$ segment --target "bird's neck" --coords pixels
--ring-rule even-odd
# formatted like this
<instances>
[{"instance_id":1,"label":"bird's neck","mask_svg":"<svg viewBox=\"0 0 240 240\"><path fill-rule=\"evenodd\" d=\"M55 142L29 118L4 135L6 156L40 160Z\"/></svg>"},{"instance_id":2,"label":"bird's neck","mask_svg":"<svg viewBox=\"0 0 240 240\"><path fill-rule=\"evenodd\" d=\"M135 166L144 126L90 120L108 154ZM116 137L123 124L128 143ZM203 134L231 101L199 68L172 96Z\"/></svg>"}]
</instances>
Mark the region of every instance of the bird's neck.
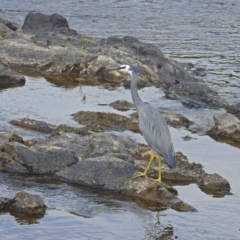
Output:
<instances>
[{"instance_id":1,"label":"bird's neck","mask_svg":"<svg viewBox=\"0 0 240 240\"><path fill-rule=\"evenodd\" d=\"M137 73L136 75L133 71L131 74L132 79L131 86L131 91L133 102L138 112L140 106L143 104L144 104L142 100L140 98L138 94L137 87L138 82L138 78Z\"/></svg>"}]
</instances>

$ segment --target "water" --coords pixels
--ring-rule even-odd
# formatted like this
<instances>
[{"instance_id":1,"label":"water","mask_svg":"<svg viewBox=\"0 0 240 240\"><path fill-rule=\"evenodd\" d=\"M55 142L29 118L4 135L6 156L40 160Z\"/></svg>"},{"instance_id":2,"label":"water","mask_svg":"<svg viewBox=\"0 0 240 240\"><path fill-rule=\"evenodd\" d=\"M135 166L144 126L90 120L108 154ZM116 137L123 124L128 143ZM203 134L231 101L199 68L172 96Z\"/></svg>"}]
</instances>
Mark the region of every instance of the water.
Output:
<instances>
[{"instance_id":1,"label":"water","mask_svg":"<svg viewBox=\"0 0 240 240\"><path fill-rule=\"evenodd\" d=\"M0 173L0 188L1 196L13 197L17 191L23 190L38 194L44 198L48 208L47 215L40 219L28 219L7 213L0 215L0 235L2 239L107 239L156 239L160 231L166 230L172 239L225 239L240 239L240 193L239 184L240 178L239 149L223 143L218 143L208 137L190 133L185 130L177 130L171 127L171 132L176 151L182 151L192 161L201 163L205 168L206 172L212 173L216 172L228 179L231 185L233 195L217 198L205 194L194 184L187 186L176 186L180 198L198 209L199 213L179 213L170 209L158 212L148 209L139 203L126 201L118 196L76 186L59 183L44 182L34 179L27 179ZM178 61L195 63L198 67L205 67L208 71L208 75L204 79L207 83L230 103L239 102L240 92L240 25L240 2L236 0L204 0L148 1L112 0L92 1L68 0L59 2L53 1L28 0L16 1L1 0L0 17L6 18L22 24L27 13L38 11L46 14L59 13L66 17L69 22L70 27L86 35L99 37L132 35L146 42L157 44L164 53ZM114 91L110 91L100 86L57 86L39 77L27 77L26 86L19 88L13 88L0 91L0 128L16 131L26 138L43 135L13 127L7 122L14 118L23 117L28 117L56 124L66 123L70 125L76 124L71 118L71 114L80 110L103 111L118 112L110 108L107 104L119 99L131 100L130 91L120 87ZM140 92L141 97L147 102L170 109L181 109L181 105L175 102L164 99L162 91L154 88L144 88ZM124 134L144 143L141 136L126 131ZM196 139L189 141L182 141L184 135L190 135ZM202 115L202 112L193 110L190 115ZM206 112L210 110L200 110Z\"/></svg>"}]
</instances>

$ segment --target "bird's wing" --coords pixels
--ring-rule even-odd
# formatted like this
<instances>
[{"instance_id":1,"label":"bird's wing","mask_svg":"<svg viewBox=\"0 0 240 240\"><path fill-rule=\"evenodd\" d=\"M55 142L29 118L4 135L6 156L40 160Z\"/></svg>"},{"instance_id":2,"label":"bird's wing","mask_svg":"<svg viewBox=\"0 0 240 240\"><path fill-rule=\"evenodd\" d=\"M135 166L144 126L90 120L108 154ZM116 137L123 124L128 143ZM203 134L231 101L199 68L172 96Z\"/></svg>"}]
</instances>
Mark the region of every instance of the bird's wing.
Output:
<instances>
[{"instance_id":1,"label":"bird's wing","mask_svg":"<svg viewBox=\"0 0 240 240\"><path fill-rule=\"evenodd\" d=\"M139 117L139 128L141 132L149 146L153 148L158 154L162 156L167 163L172 168L176 166L175 154L173 145L170 133L167 124L165 120L157 109L152 107L149 105L145 105L138 111Z\"/></svg>"}]
</instances>

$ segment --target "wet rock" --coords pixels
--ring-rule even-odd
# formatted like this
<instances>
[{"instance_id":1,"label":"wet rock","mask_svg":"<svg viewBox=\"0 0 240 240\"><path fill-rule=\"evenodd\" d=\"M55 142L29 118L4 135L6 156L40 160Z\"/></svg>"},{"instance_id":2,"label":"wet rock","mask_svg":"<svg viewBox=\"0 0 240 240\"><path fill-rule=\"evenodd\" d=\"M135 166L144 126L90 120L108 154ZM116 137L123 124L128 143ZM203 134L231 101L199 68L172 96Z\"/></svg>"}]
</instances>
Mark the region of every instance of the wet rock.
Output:
<instances>
[{"instance_id":1,"label":"wet rock","mask_svg":"<svg viewBox=\"0 0 240 240\"><path fill-rule=\"evenodd\" d=\"M11 38L6 41L2 41L0 48L1 54L0 59L4 62L16 67L30 67L35 69L45 76L70 76L79 79L83 78L87 81L93 81L99 84L113 83L117 84L124 83L124 86L129 86L129 76L124 74L115 72L109 73L103 72L104 67L109 67L116 66L123 63L129 63L135 66L138 71L139 79L139 87L150 86L162 87L179 99L184 99L187 97L206 104L211 107L218 108L227 106L226 101L220 97L212 90L192 71L184 64L179 63L166 57L159 49L159 47L152 44L144 43L135 38L130 36L126 36L122 38L114 37L110 37L106 39L92 38L77 33L69 28L68 24L66 19L60 15L56 14L49 16L38 13L30 13L27 16L21 31L11 32ZM81 45L81 50L78 49Z\"/></svg>"},{"instance_id":2,"label":"wet rock","mask_svg":"<svg viewBox=\"0 0 240 240\"><path fill-rule=\"evenodd\" d=\"M150 148L145 145L137 143L133 140L127 137L122 137L111 134L103 133L93 133L89 132L88 134L78 135L72 133L56 135L46 138L41 138L29 140L29 148L21 143L13 141L9 141L9 135L0 133L0 166L3 171L18 173L29 173L38 175L47 174L56 179L60 179L67 182L71 182L118 192L138 198L143 199L168 206L180 211L194 211L195 209L191 206L177 198L177 192L174 188L142 178L134 178L137 174L137 170L141 170L146 167L146 161L149 157ZM200 164L193 163L189 163L186 157L181 153L176 153L177 161L177 167L174 169L169 169L167 165L163 162L162 167L163 180L172 180L169 182L197 182L202 178L205 173ZM158 173L156 165L153 165L148 175L155 178Z\"/></svg>"},{"instance_id":3,"label":"wet rock","mask_svg":"<svg viewBox=\"0 0 240 240\"><path fill-rule=\"evenodd\" d=\"M127 111L135 108L133 104L125 100L118 100L114 102L109 104L109 106L113 107L113 108L118 110L121 111Z\"/></svg>"},{"instance_id":4,"label":"wet rock","mask_svg":"<svg viewBox=\"0 0 240 240\"><path fill-rule=\"evenodd\" d=\"M25 85L25 77L18 73L14 71L8 69L5 65L0 62L0 88L6 88L10 87L21 86Z\"/></svg>"},{"instance_id":5,"label":"wet rock","mask_svg":"<svg viewBox=\"0 0 240 240\"><path fill-rule=\"evenodd\" d=\"M221 114L216 114L213 116L215 124L215 126L206 133L210 135L211 136L218 136L224 138L228 138L236 141L240 141L240 122L232 115L228 113L219 113Z\"/></svg>"},{"instance_id":6,"label":"wet rock","mask_svg":"<svg viewBox=\"0 0 240 240\"><path fill-rule=\"evenodd\" d=\"M176 155L177 167L173 169L170 169L164 161L162 164L162 179L167 180L173 180L176 182L180 182L197 183L202 177L205 173L205 172L202 165L197 163L189 163L187 157L180 152L176 152ZM145 152L145 158L147 161L139 160L135 160L135 165L138 171L142 171L145 169L148 159L149 161L150 154L150 150L149 152ZM158 176L158 168L157 161L156 161L149 170L148 175L152 178L157 178Z\"/></svg>"},{"instance_id":7,"label":"wet rock","mask_svg":"<svg viewBox=\"0 0 240 240\"><path fill-rule=\"evenodd\" d=\"M106 129L112 129L120 131L129 130L135 132L139 132L139 129L136 120L125 116L113 113L98 112L80 111L72 115L74 120L81 124L88 125L94 125L98 124L102 126Z\"/></svg>"},{"instance_id":8,"label":"wet rock","mask_svg":"<svg viewBox=\"0 0 240 240\"><path fill-rule=\"evenodd\" d=\"M4 25L5 26L10 29L10 30L15 31L21 27L20 25L14 22L11 22L7 20L5 20L1 18L0 19L0 24Z\"/></svg>"},{"instance_id":9,"label":"wet rock","mask_svg":"<svg viewBox=\"0 0 240 240\"><path fill-rule=\"evenodd\" d=\"M179 211L197 211L195 208L177 198L178 192L177 194L177 190L164 184L151 181L150 182L145 178L134 178L128 180L124 182L124 184L119 187L119 191L124 194L135 196L151 201L158 202L166 206L168 206Z\"/></svg>"},{"instance_id":10,"label":"wet rock","mask_svg":"<svg viewBox=\"0 0 240 240\"><path fill-rule=\"evenodd\" d=\"M223 193L229 193L230 191L230 185L228 181L226 179L215 173L213 174L204 174L204 175L200 181L198 183L199 187L204 190L206 191L207 190L212 192Z\"/></svg>"},{"instance_id":11,"label":"wet rock","mask_svg":"<svg viewBox=\"0 0 240 240\"><path fill-rule=\"evenodd\" d=\"M4 210L4 209L6 205L10 199L8 198L4 198L0 197L0 210Z\"/></svg>"},{"instance_id":12,"label":"wet rock","mask_svg":"<svg viewBox=\"0 0 240 240\"><path fill-rule=\"evenodd\" d=\"M208 74L207 73L205 68L193 68L195 69L191 69L195 74L197 76L204 77Z\"/></svg>"},{"instance_id":13,"label":"wet rock","mask_svg":"<svg viewBox=\"0 0 240 240\"><path fill-rule=\"evenodd\" d=\"M183 127L181 126L188 128L189 128L190 125L194 123L187 118L181 114L177 113L169 112L160 111L162 115L165 119L168 124L174 127Z\"/></svg>"},{"instance_id":14,"label":"wet rock","mask_svg":"<svg viewBox=\"0 0 240 240\"><path fill-rule=\"evenodd\" d=\"M108 156L101 157L89 158L85 159L70 167L65 170L56 173L56 177L60 177L72 182L82 183L87 185L99 187L108 189L112 190L116 190L125 180L133 176L133 174L135 171L134 165L126 161L116 157L106 155Z\"/></svg>"},{"instance_id":15,"label":"wet rock","mask_svg":"<svg viewBox=\"0 0 240 240\"><path fill-rule=\"evenodd\" d=\"M28 13L26 17L24 23L22 27L22 30L27 33L30 33L41 34L45 32L57 32L66 33L67 30L68 34L70 32L76 34L76 31L69 29L68 21L62 16L58 14L47 15L40 13Z\"/></svg>"},{"instance_id":16,"label":"wet rock","mask_svg":"<svg viewBox=\"0 0 240 240\"><path fill-rule=\"evenodd\" d=\"M194 99L192 99L188 97L183 97L185 98L182 98L181 102L183 106L184 106L191 109L194 108L196 109L201 108L206 108L209 106L205 103Z\"/></svg>"},{"instance_id":17,"label":"wet rock","mask_svg":"<svg viewBox=\"0 0 240 240\"><path fill-rule=\"evenodd\" d=\"M229 106L228 110L229 112L230 113L234 115L240 119L240 103L236 103L234 104Z\"/></svg>"},{"instance_id":18,"label":"wet rock","mask_svg":"<svg viewBox=\"0 0 240 240\"><path fill-rule=\"evenodd\" d=\"M41 174L52 174L60 170L77 162L78 159L75 155L75 153L68 149L61 148L55 147L50 147L46 146L42 147L41 151L35 149L16 142L0 145L1 152L0 153L0 165L2 170L10 172L28 173Z\"/></svg>"},{"instance_id":19,"label":"wet rock","mask_svg":"<svg viewBox=\"0 0 240 240\"><path fill-rule=\"evenodd\" d=\"M195 138L190 137L192 136L187 135L185 136L184 136L181 138L185 141L189 141L193 139L197 139Z\"/></svg>"},{"instance_id":20,"label":"wet rock","mask_svg":"<svg viewBox=\"0 0 240 240\"><path fill-rule=\"evenodd\" d=\"M44 203L43 199L39 196L34 194L30 194L25 192L20 192L16 194L15 197L7 202L6 203L4 209L7 210L13 210L18 212L22 212L30 214L44 214L47 207L46 206Z\"/></svg>"},{"instance_id":21,"label":"wet rock","mask_svg":"<svg viewBox=\"0 0 240 240\"><path fill-rule=\"evenodd\" d=\"M226 100L222 98L215 92L208 87L203 81L204 80L198 80L200 81L195 81L191 82L185 81L173 86L169 89L170 92L174 92L174 94L183 96L184 101L186 97L191 99L198 100L196 101L201 104L197 105L200 107L202 103L210 106L214 108L219 108L220 106L225 108L229 106Z\"/></svg>"},{"instance_id":22,"label":"wet rock","mask_svg":"<svg viewBox=\"0 0 240 240\"><path fill-rule=\"evenodd\" d=\"M47 123L43 121L33 120L35 119L23 118L18 118L20 119L15 119L10 121L11 124L25 128L33 130L40 132L47 133L51 133L57 129L57 126Z\"/></svg>"}]
</instances>

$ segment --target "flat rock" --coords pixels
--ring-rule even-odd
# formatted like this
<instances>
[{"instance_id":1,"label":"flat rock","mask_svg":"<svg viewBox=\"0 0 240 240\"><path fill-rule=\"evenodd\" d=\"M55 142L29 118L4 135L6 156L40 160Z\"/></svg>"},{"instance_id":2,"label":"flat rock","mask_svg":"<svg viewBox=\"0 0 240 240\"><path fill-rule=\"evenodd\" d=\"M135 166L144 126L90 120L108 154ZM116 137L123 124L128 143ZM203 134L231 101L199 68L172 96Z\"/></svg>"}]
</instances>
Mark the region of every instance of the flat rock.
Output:
<instances>
[{"instance_id":1,"label":"flat rock","mask_svg":"<svg viewBox=\"0 0 240 240\"><path fill-rule=\"evenodd\" d=\"M5 171L12 172L26 173L43 174L52 174L68 166L77 162L77 158L75 155L75 153L70 150L56 147L50 147L46 146L41 149L41 151L35 150L35 149L16 142L6 143L0 146L1 151L0 158L0 163Z\"/></svg>"},{"instance_id":2,"label":"flat rock","mask_svg":"<svg viewBox=\"0 0 240 240\"><path fill-rule=\"evenodd\" d=\"M206 191L216 193L224 193L222 194L229 193L230 191L230 185L228 181L226 179L215 173L213 174L204 174L204 175L200 180L198 183L199 187L204 191Z\"/></svg>"},{"instance_id":3,"label":"flat rock","mask_svg":"<svg viewBox=\"0 0 240 240\"><path fill-rule=\"evenodd\" d=\"M240 121L238 120L232 115L228 113L223 113L219 114L216 114L213 116L214 120L215 126L206 133L213 137L217 136L222 138L231 139L235 141L240 141Z\"/></svg>"},{"instance_id":4,"label":"flat rock","mask_svg":"<svg viewBox=\"0 0 240 240\"><path fill-rule=\"evenodd\" d=\"M74 120L81 124L88 125L95 125L97 124L102 126L106 129L112 129L120 131L129 130L135 132L139 132L139 129L136 120L119 114L114 113L96 112L84 111L80 111L72 115Z\"/></svg>"},{"instance_id":5,"label":"flat rock","mask_svg":"<svg viewBox=\"0 0 240 240\"><path fill-rule=\"evenodd\" d=\"M180 182L197 183L202 177L205 173L201 164L194 163L189 163L187 157L180 152L176 152L175 154L176 154L177 167L173 169L170 169L163 161L162 166L162 179L167 180L165 181L173 180L176 182ZM149 177L153 178L157 178L158 176L158 166L156 161L150 169L149 170L149 174L148 172ZM138 171L142 171L146 168L147 161L139 160L135 160L135 165ZM150 156L150 147L148 152L145 153L145 159L148 160Z\"/></svg>"},{"instance_id":6,"label":"flat rock","mask_svg":"<svg viewBox=\"0 0 240 240\"><path fill-rule=\"evenodd\" d=\"M47 133L51 133L57 130L57 126L47 123L43 121L36 120L27 118L19 118L17 119L11 120L10 123L17 126L33 130L40 132Z\"/></svg>"},{"instance_id":7,"label":"flat rock","mask_svg":"<svg viewBox=\"0 0 240 240\"><path fill-rule=\"evenodd\" d=\"M24 192L18 192L13 199L11 199L5 203L4 209L7 210L13 210L18 212L22 212L30 214L44 214L47 207L46 206L44 203L43 199L39 196L35 194L31 194Z\"/></svg>"},{"instance_id":8,"label":"flat rock","mask_svg":"<svg viewBox=\"0 0 240 240\"><path fill-rule=\"evenodd\" d=\"M16 72L9 69L3 64L0 61L0 88L6 88L10 87L21 86L25 85L25 77L22 75Z\"/></svg>"},{"instance_id":9,"label":"flat rock","mask_svg":"<svg viewBox=\"0 0 240 240\"><path fill-rule=\"evenodd\" d=\"M113 108L118 110L121 111L127 111L133 109L135 109L134 105L131 103L125 100L117 100L117 101L110 103L109 106L113 107Z\"/></svg>"},{"instance_id":10,"label":"flat rock","mask_svg":"<svg viewBox=\"0 0 240 240\"><path fill-rule=\"evenodd\" d=\"M70 167L55 174L57 175L55 176L63 178L72 182L82 183L87 185L99 187L108 189L112 190L116 190L127 178L131 178L135 171L134 165L129 163L128 162L116 157L107 155L102 157L89 158L85 159Z\"/></svg>"}]
</instances>

